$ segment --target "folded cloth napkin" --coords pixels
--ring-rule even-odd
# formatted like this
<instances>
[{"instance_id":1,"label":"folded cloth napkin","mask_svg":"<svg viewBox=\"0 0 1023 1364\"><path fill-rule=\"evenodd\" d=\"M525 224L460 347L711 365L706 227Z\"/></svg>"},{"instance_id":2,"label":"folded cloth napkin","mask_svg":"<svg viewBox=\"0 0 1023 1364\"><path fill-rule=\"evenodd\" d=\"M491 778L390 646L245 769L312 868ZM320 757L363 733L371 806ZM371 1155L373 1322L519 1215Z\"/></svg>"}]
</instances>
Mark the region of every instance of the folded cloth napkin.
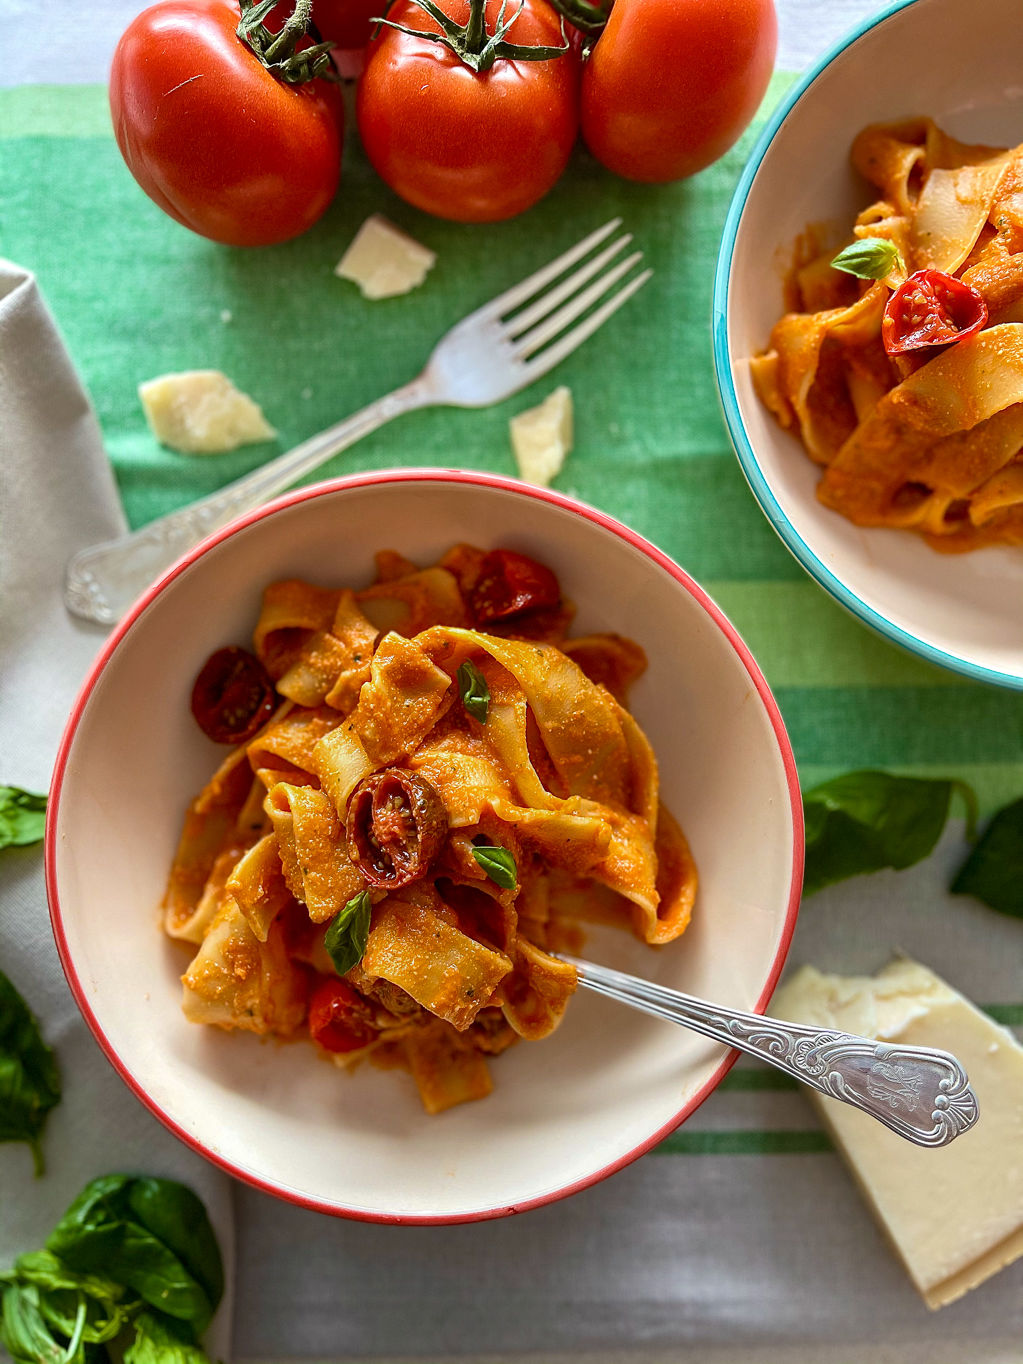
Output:
<instances>
[{"instance_id":1,"label":"folded cloth napkin","mask_svg":"<svg viewBox=\"0 0 1023 1364\"><path fill-rule=\"evenodd\" d=\"M61 595L65 561L77 549L126 528L97 422L31 274L0 259L0 783L46 791L61 731L85 672L103 641L101 632L69 617ZM44 1038L56 1049L63 1080L63 1099L50 1115L43 1139L46 1175L33 1180L31 1154L24 1144L0 1144L0 1268L6 1268L18 1253L39 1247L73 1196L95 1175L116 1171L164 1175L188 1183L205 1202L220 1241L230 1284L233 1253L230 1183L169 1135L123 1085L86 1028L64 979L48 921L40 847L0 852L0 967L19 989L40 1022ZM206 1338L211 1356L227 1357L231 1315L228 1294Z\"/></svg>"}]
</instances>

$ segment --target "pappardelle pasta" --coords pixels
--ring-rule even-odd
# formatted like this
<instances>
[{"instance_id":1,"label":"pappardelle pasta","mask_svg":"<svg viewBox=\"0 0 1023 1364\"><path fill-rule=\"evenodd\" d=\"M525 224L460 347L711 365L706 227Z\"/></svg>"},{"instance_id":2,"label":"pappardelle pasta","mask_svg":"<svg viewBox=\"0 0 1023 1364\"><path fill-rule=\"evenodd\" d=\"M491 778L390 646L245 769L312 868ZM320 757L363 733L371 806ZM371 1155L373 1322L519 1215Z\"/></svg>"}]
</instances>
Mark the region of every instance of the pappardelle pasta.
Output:
<instances>
[{"instance_id":1,"label":"pappardelle pasta","mask_svg":"<svg viewBox=\"0 0 1023 1364\"><path fill-rule=\"evenodd\" d=\"M964 551L990 544L1023 544L1023 146L1008 149L962 144L941 131L929 118L866 127L853 142L852 164L882 195L856 217L852 243L836 258L834 249L822 253L814 231L801 241L788 289L787 312L771 331L768 349L751 361L754 387L781 425L798 433L809 456L823 468L816 492L821 502L859 525L903 528L918 532L935 550Z\"/></svg>"},{"instance_id":2,"label":"pappardelle pasta","mask_svg":"<svg viewBox=\"0 0 1023 1364\"><path fill-rule=\"evenodd\" d=\"M208 736L235 746L189 808L162 907L168 935L198 948L183 978L185 1015L192 1021L289 1039L309 1035L323 1054L346 1066L367 1058L410 1071L430 1114L490 1093L489 1058L521 1039L543 1039L558 1025L575 986L575 970L555 953L579 945L583 920L618 924L651 945L678 939L690 920L698 876L683 833L659 800L657 766L649 742L625 706L627 689L647 665L638 645L613 633L566 638L573 611L551 570L518 553L458 545L425 570L390 551L377 554L377 579L364 590L326 588L292 579L267 586L250 653L233 647L214 653L196 680L192 711Z\"/></svg>"}]
</instances>

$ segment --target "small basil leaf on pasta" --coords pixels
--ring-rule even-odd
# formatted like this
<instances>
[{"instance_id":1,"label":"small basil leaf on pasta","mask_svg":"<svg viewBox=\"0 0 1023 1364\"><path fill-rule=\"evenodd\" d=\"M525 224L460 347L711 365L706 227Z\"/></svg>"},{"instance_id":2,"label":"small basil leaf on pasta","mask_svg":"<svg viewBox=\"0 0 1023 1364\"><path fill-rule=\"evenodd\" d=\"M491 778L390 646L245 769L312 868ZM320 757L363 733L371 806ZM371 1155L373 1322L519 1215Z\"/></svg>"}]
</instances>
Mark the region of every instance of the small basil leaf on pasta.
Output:
<instances>
[{"instance_id":1,"label":"small basil leaf on pasta","mask_svg":"<svg viewBox=\"0 0 1023 1364\"><path fill-rule=\"evenodd\" d=\"M860 278L875 280L885 278L900 261L900 253L894 243L887 239L879 238L863 238L855 241L847 246L835 256L831 262L832 267Z\"/></svg>"},{"instance_id":2,"label":"small basil leaf on pasta","mask_svg":"<svg viewBox=\"0 0 1023 1364\"><path fill-rule=\"evenodd\" d=\"M885 868L903 869L925 858L932 851L946 824L953 793L958 792L966 803L969 828L975 823L976 797L965 783L951 779L920 779L867 770L844 774L809 790L803 794L806 835L804 895L809 895L832 883Z\"/></svg>"},{"instance_id":3,"label":"small basil leaf on pasta","mask_svg":"<svg viewBox=\"0 0 1023 1364\"><path fill-rule=\"evenodd\" d=\"M951 885L951 893L971 895L1001 913L1023 918L1023 797L997 811Z\"/></svg>"},{"instance_id":4,"label":"small basil leaf on pasta","mask_svg":"<svg viewBox=\"0 0 1023 1364\"><path fill-rule=\"evenodd\" d=\"M7 976L0 972L0 1142L23 1141L30 1145L37 1175L43 1173L44 1165L41 1148L41 1137L48 1113L61 1099L61 1082L55 1054L43 1040L38 1025L26 1003Z\"/></svg>"},{"instance_id":5,"label":"small basil leaf on pasta","mask_svg":"<svg viewBox=\"0 0 1023 1364\"><path fill-rule=\"evenodd\" d=\"M26 846L40 841L44 836L47 796L30 793L13 786L0 786L0 848L12 846Z\"/></svg>"},{"instance_id":6,"label":"small basil leaf on pasta","mask_svg":"<svg viewBox=\"0 0 1023 1364\"><path fill-rule=\"evenodd\" d=\"M517 885L517 870L514 857L506 848L492 845L473 845L472 852L475 860L490 880L503 889L514 890Z\"/></svg>"},{"instance_id":7,"label":"small basil leaf on pasta","mask_svg":"<svg viewBox=\"0 0 1023 1364\"><path fill-rule=\"evenodd\" d=\"M46 1241L46 1249L75 1271L104 1276L122 1285L147 1304L201 1331L208 1325L223 1291L223 1271L216 1239L201 1200L187 1187L171 1180L114 1174L92 1180L71 1204Z\"/></svg>"},{"instance_id":8,"label":"small basil leaf on pasta","mask_svg":"<svg viewBox=\"0 0 1023 1364\"><path fill-rule=\"evenodd\" d=\"M489 708L490 696L488 684L480 671L475 664L468 660L459 665L457 677L462 703L467 713L482 724L486 723Z\"/></svg>"},{"instance_id":9,"label":"small basil leaf on pasta","mask_svg":"<svg viewBox=\"0 0 1023 1364\"><path fill-rule=\"evenodd\" d=\"M367 945L371 916L371 901L368 891L362 891L347 902L331 922L325 935L324 944L339 975L343 976L361 960Z\"/></svg>"}]
</instances>

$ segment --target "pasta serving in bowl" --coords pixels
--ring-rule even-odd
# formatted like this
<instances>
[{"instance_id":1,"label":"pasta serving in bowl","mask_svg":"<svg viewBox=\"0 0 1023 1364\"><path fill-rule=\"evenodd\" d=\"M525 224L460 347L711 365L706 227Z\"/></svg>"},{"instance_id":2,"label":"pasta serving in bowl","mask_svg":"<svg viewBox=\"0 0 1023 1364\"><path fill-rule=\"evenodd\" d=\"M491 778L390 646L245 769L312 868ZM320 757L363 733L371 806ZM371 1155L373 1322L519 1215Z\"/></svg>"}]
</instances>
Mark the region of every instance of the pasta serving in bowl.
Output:
<instances>
[{"instance_id":1,"label":"pasta serving in bowl","mask_svg":"<svg viewBox=\"0 0 1023 1364\"><path fill-rule=\"evenodd\" d=\"M424 470L362 475L301 490L225 528L168 572L118 626L76 702L55 767L47 835L48 890L57 945L78 1005L118 1072L163 1123L208 1159L270 1193L327 1213L381 1221L446 1222L497 1216L557 1199L622 1167L692 1114L731 1063L725 1048L579 991L562 953L575 953L739 1008L764 1009L782 967L798 905L802 863L801 802L794 762L776 706L749 653L713 602L671 560L611 519L564 497L490 475Z\"/></svg>"},{"instance_id":2,"label":"pasta serving in bowl","mask_svg":"<svg viewBox=\"0 0 1023 1364\"><path fill-rule=\"evenodd\" d=\"M572 611L550 569L521 554L459 544L423 571L394 551L376 554L377 580L361 592L287 580L267 586L254 634L255 655L230 646L208 659L193 689L193 712L206 734L236 744L189 808L164 900L164 926L170 937L199 947L184 977L184 1013L195 1022L288 1038L306 1033L324 1054L350 1066L364 1059L410 1071L429 1114L491 1093L488 1057L553 1033L575 988L575 971L551 950L578 942L580 916L620 924L651 945L677 940L690 922L697 874L684 834L659 801L657 764L650 744L625 707L627 687L646 669L643 651L613 633L565 638Z\"/></svg>"},{"instance_id":3,"label":"pasta serving in bowl","mask_svg":"<svg viewBox=\"0 0 1023 1364\"><path fill-rule=\"evenodd\" d=\"M726 221L715 279L714 361L724 413L742 470L775 531L809 574L857 618L922 658L982 681L1023 689L1023 643L1019 607L1023 592L1023 328L1019 183L1023 134L1023 36L1013 0L909 0L869 19L792 88L767 126L740 180Z\"/></svg>"}]
</instances>

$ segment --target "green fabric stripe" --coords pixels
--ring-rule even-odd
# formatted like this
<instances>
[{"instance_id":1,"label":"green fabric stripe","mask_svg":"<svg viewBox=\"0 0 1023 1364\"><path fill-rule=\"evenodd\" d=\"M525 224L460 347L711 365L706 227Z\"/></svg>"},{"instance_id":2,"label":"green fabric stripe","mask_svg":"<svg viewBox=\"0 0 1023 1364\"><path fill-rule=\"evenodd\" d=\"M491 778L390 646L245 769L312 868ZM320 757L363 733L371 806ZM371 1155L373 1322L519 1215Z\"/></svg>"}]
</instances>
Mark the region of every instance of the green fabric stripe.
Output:
<instances>
[{"instance_id":1,"label":"green fabric stripe","mask_svg":"<svg viewBox=\"0 0 1023 1364\"><path fill-rule=\"evenodd\" d=\"M0 141L33 136L57 137L67 139L111 136L112 132L105 85L91 84L72 86L59 86L42 84L0 89Z\"/></svg>"},{"instance_id":2,"label":"green fabric stripe","mask_svg":"<svg viewBox=\"0 0 1023 1364\"><path fill-rule=\"evenodd\" d=\"M656 1155L754 1155L815 1154L834 1151L833 1143L824 1131L780 1131L766 1132L739 1130L721 1131L691 1131L681 1130L668 1137L653 1150Z\"/></svg>"},{"instance_id":3,"label":"green fabric stripe","mask_svg":"<svg viewBox=\"0 0 1023 1364\"><path fill-rule=\"evenodd\" d=\"M918 763L907 766L896 763L884 763L885 768L897 774L933 778L957 778L969 784L977 794L982 816L986 816L1023 794L1023 762L995 762L990 763L946 762ZM848 764L821 763L800 763L800 777L803 788L808 789L848 770ZM962 813L961 806L953 805L953 815Z\"/></svg>"},{"instance_id":4,"label":"green fabric stripe","mask_svg":"<svg viewBox=\"0 0 1023 1364\"><path fill-rule=\"evenodd\" d=\"M997 1023L1007 1027L1023 1027L1023 1003L1014 1004L1007 1003L1005 1004L993 1004L981 1006Z\"/></svg>"},{"instance_id":5,"label":"green fabric stripe","mask_svg":"<svg viewBox=\"0 0 1023 1364\"><path fill-rule=\"evenodd\" d=\"M784 1072L769 1067L737 1066L732 1069L722 1080L718 1088L726 1092L797 1091L800 1087L796 1080Z\"/></svg>"},{"instance_id":6,"label":"green fabric stripe","mask_svg":"<svg viewBox=\"0 0 1023 1364\"><path fill-rule=\"evenodd\" d=\"M945 769L968 763L1020 763L1023 759L1023 712L1018 693L973 684L920 687L803 688L783 687L776 691L798 762L846 768L935 763L938 754Z\"/></svg>"}]
</instances>

